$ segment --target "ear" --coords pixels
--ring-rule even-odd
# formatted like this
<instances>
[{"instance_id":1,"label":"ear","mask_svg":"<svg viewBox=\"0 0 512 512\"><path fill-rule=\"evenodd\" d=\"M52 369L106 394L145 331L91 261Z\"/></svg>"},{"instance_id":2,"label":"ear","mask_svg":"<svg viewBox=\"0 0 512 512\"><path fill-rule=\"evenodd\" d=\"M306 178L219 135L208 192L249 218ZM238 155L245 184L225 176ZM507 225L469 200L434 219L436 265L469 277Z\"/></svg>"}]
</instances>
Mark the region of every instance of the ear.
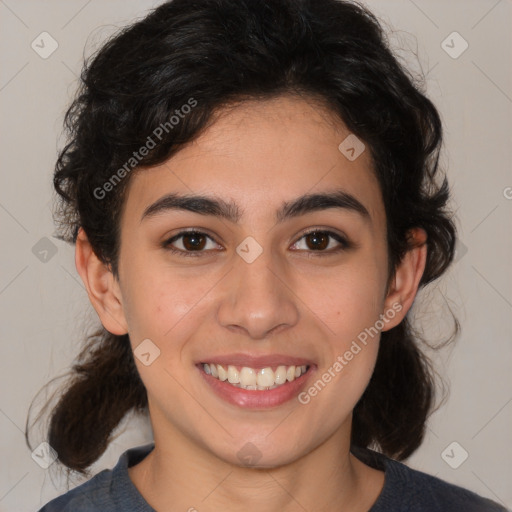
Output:
<instances>
[{"instance_id":1,"label":"ear","mask_svg":"<svg viewBox=\"0 0 512 512\"><path fill-rule=\"evenodd\" d=\"M411 247L403 257L390 284L385 301L384 311L393 310L397 313L386 322L382 331L388 330L399 324L403 319L411 307L417 292L419 284L425 268L427 253L427 233L421 228L414 228L408 232Z\"/></svg>"},{"instance_id":2,"label":"ear","mask_svg":"<svg viewBox=\"0 0 512 512\"><path fill-rule=\"evenodd\" d=\"M78 272L86 288L89 298L101 321L105 329L113 334L120 335L126 334L128 331L121 298L121 293L118 281L114 276L109 267L102 262L95 254L84 230L80 228L77 236L75 254L75 264Z\"/></svg>"}]
</instances>

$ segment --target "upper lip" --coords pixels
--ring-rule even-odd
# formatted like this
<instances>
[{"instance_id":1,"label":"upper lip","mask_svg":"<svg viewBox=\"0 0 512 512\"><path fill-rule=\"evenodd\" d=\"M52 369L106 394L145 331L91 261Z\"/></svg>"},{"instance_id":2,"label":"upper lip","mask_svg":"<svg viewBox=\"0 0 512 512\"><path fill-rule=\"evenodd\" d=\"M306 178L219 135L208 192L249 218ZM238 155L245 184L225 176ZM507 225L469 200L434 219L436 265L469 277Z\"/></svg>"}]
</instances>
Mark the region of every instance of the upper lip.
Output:
<instances>
[{"instance_id":1,"label":"upper lip","mask_svg":"<svg viewBox=\"0 0 512 512\"><path fill-rule=\"evenodd\" d=\"M268 367L283 365L286 366L292 366L313 365L312 361L304 358L281 354L254 355L239 353L233 353L235 354L218 355L216 356L206 357L199 362L204 363L211 363L221 365L225 367L228 365L239 366L244 366L257 369Z\"/></svg>"}]
</instances>

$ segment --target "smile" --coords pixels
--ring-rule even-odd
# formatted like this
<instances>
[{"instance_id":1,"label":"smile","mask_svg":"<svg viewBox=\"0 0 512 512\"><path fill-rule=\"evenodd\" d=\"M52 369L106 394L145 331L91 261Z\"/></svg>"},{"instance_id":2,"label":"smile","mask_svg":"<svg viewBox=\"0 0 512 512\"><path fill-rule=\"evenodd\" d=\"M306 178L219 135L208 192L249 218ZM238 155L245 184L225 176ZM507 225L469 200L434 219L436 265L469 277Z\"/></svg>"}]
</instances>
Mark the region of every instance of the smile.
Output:
<instances>
[{"instance_id":1,"label":"smile","mask_svg":"<svg viewBox=\"0 0 512 512\"><path fill-rule=\"evenodd\" d=\"M305 365L296 366L292 365L288 366L282 365L275 367L268 367L257 369L245 366L225 365L210 363L202 363L203 372L221 381L228 383L235 387L250 390L265 391L274 389L294 380L300 377L307 372L309 366Z\"/></svg>"}]
</instances>

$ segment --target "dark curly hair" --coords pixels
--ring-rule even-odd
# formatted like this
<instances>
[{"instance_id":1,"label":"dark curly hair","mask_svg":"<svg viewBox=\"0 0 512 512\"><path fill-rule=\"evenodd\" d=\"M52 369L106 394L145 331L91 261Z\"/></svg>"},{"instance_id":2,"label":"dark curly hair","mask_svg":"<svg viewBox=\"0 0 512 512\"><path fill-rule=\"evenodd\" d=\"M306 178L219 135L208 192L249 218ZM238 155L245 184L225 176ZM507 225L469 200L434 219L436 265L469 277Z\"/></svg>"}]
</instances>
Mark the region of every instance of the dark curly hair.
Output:
<instances>
[{"instance_id":1,"label":"dark curly hair","mask_svg":"<svg viewBox=\"0 0 512 512\"><path fill-rule=\"evenodd\" d=\"M144 173L143 168L162 163L198 136L214 121L214 112L249 99L263 99L292 94L319 101L368 147L385 204L390 277L410 246L409 229L420 226L427 234L427 259L421 287L441 276L453 259L456 231L448 206L449 188L445 176L439 176L439 156L442 144L442 124L436 108L423 92L423 80L416 78L398 62L376 17L357 2L330 0L174 0L161 5L144 18L117 33L84 65L79 91L64 120L70 136L55 165L54 184L59 199L55 214L61 238L74 243L79 227L83 228L97 256L117 275L120 215L132 168ZM102 329L87 340L70 373L66 386L50 416L48 441L68 469L82 473L104 453L117 426L128 411L147 411L147 394L134 362L128 335L116 336ZM407 317L400 324L382 335L375 371L353 414L352 446L373 447L394 458L405 459L422 443L427 419L435 404L437 377ZM161 135L156 146L144 155L137 153L156 132ZM183 112L177 125L171 118Z\"/></svg>"}]
</instances>

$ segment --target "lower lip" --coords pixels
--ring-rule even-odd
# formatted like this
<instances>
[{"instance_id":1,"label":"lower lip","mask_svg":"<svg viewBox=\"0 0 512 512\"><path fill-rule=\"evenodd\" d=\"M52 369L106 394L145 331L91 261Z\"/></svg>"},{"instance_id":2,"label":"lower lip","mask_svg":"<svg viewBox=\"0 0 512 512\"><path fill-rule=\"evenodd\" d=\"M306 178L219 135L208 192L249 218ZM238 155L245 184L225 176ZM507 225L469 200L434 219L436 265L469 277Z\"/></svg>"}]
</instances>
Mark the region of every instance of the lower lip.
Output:
<instances>
[{"instance_id":1,"label":"lower lip","mask_svg":"<svg viewBox=\"0 0 512 512\"><path fill-rule=\"evenodd\" d=\"M205 373L200 364L197 368L207 383L219 397L232 404L243 408L264 409L275 407L285 403L298 395L305 386L307 381L314 372L314 367L310 366L306 373L295 379L270 390L248 390L236 387L230 384L226 381L222 381Z\"/></svg>"}]
</instances>

